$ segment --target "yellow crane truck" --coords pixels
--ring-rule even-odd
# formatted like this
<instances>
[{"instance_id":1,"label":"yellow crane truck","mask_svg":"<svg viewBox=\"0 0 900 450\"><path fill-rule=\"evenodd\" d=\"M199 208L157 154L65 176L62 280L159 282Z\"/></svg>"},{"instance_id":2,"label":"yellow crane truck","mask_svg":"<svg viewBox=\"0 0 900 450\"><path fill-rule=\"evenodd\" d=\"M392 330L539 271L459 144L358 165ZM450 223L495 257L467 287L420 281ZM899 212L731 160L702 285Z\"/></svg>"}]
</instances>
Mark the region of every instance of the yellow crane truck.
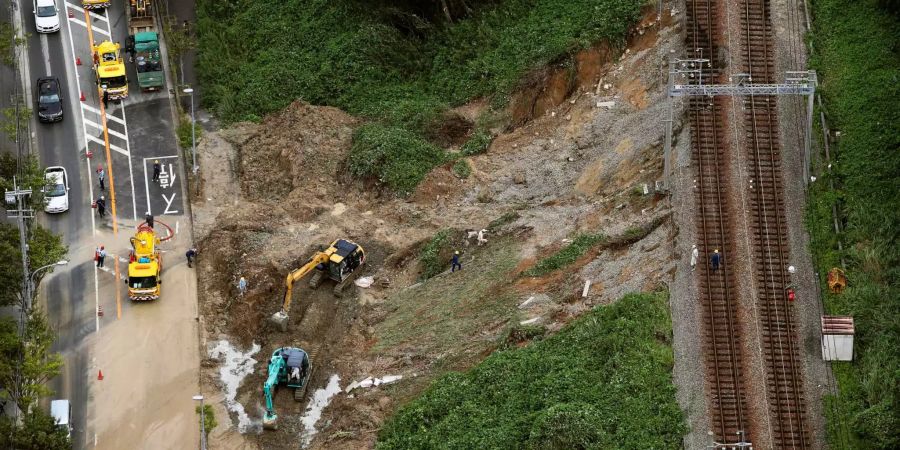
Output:
<instances>
[{"instance_id":1,"label":"yellow crane truck","mask_svg":"<svg viewBox=\"0 0 900 450\"><path fill-rule=\"evenodd\" d=\"M96 76L96 81L103 93L107 93L110 100L125 99L128 95L128 84L124 62L120 54L120 44L107 40L93 47L94 59L94 69Z\"/></svg>"},{"instance_id":2,"label":"yellow crane truck","mask_svg":"<svg viewBox=\"0 0 900 450\"><path fill-rule=\"evenodd\" d=\"M84 9L91 10L103 10L109 7L110 3L110 0L82 0L81 4Z\"/></svg>"},{"instance_id":3,"label":"yellow crane truck","mask_svg":"<svg viewBox=\"0 0 900 450\"><path fill-rule=\"evenodd\" d=\"M131 239L132 248L129 259L127 284L129 297L132 301L146 301L155 300L160 297L162 264L160 251L158 247L161 241L150 226L145 223L139 226L136 233Z\"/></svg>"}]
</instances>

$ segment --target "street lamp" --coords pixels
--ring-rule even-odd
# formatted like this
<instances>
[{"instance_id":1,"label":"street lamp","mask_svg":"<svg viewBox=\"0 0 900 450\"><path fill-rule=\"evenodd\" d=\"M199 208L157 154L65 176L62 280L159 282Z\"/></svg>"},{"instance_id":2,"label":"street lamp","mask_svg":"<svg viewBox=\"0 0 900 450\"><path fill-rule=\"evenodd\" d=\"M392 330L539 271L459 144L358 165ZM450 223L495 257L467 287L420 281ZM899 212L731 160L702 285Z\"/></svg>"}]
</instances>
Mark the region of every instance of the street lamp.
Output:
<instances>
[{"instance_id":1,"label":"street lamp","mask_svg":"<svg viewBox=\"0 0 900 450\"><path fill-rule=\"evenodd\" d=\"M55 266L62 266L68 264L68 260L60 260L60 261L40 267L32 272L29 277L29 291L26 300L27 308L30 312L31 308L32 297L34 292L34 278L37 273L45 269Z\"/></svg>"},{"instance_id":2,"label":"street lamp","mask_svg":"<svg viewBox=\"0 0 900 450\"><path fill-rule=\"evenodd\" d=\"M206 444L205 421L205 412L204 405L203 401L204 399L203 395L194 395L192 399L200 402L200 418L201 440L201 450L206 450L207 448Z\"/></svg>"},{"instance_id":3,"label":"street lamp","mask_svg":"<svg viewBox=\"0 0 900 450\"><path fill-rule=\"evenodd\" d=\"M193 94L194 90L189 87L184 89L183 88L183 92L190 95L191 114L192 138L192 165L193 163L192 171L195 176L199 168L197 164L196 157L195 127L194 105Z\"/></svg>"}]
</instances>

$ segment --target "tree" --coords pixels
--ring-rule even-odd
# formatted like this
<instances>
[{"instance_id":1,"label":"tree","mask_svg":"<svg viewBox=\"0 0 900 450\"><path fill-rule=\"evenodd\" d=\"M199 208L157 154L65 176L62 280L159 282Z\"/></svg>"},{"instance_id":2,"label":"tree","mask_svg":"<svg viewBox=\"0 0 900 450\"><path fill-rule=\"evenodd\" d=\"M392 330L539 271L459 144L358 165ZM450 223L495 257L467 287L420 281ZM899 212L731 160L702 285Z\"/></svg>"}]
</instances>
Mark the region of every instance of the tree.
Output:
<instances>
[{"instance_id":1,"label":"tree","mask_svg":"<svg viewBox=\"0 0 900 450\"><path fill-rule=\"evenodd\" d=\"M15 288L21 285L23 279L18 229L14 226L9 224L0 224L0 283L5 289L0 289L0 306L8 306L14 304L25 305L21 290ZM67 253L67 248L62 242L61 237L55 234L39 225L34 224L31 230L31 235L28 240L30 269L32 270L55 262L64 258ZM43 271L35 277L36 286L47 271Z\"/></svg>"},{"instance_id":2,"label":"tree","mask_svg":"<svg viewBox=\"0 0 900 450\"><path fill-rule=\"evenodd\" d=\"M53 417L39 408L35 408L25 415L21 425L17 426L12 418L4 416L0 418L0 448L13 448L19 450L67 450L72 448L72 443L65 428L58 425Z\"/></svg>"},{"instance_id":3,"label":"tree","mask_svg":"<svg viewBox=\"0 0 900 450\"><path fill-rule=\"evenodd\" d=\"M21 411L29 411L40 398L53 393L44 383L60 373L63 365L61 355L51 352L51 347L56 336L49 324L43 310L36 309L27 317L24 333L20 336L16 322L10 318L0 319L0 372L0 383L5 389L3 395L14 402Z\"/></svg>"},{"instance_id":4,"label":"tree","mask_svg":"<svg viewBox=\"0 0 900 450\"><path fill-rule=\"evenodd\" d=\"M19 158L10 153L0 154L0 189L5 190L11 190L15 187L13 182L15 176L15 181L19 188L24 189L32 189L32 194L28 200L28 205L35 210L39 210L43 208L45 203L45 197L42 191L46 185L44 174L44 169L41 167L37 158L33 156L29 156L20 160Z\"/></svg>"}]
</instances>

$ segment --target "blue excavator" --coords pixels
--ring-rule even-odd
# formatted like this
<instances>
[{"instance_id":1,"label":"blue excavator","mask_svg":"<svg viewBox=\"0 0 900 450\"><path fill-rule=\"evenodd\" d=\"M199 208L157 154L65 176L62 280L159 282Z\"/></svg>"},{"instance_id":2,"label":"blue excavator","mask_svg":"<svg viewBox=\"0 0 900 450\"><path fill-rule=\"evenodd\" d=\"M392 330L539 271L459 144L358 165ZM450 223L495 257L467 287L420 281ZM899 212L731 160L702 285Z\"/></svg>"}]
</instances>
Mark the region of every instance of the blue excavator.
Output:
<instances>
[{"instance_id":1,"label":"blue excavator","mask_svg":"<svg viewBox=\"0 0 900 450\"><path fill-rule=\"evenodd\" d=\"M274 409L274 399L276 388L280 386L294 389L294 399L301 402L305 397L309 380L312 372L311 358L303 349L292 347L281 347L274 351L269 363L267 379L264 385L264 392L266 404L266 410L263 420L263 428L270 430L276 430L278 417Z\"/></svg>"}]
</instances>

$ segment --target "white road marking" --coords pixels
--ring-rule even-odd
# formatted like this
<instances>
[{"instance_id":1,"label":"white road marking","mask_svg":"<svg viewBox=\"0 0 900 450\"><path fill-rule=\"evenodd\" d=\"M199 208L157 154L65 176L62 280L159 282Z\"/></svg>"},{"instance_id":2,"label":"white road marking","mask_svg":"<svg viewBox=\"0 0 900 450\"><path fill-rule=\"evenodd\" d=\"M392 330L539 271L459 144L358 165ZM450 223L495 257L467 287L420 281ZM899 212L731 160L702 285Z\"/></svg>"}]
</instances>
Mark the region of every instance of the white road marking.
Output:
<instances>
[{"instance_id":1,"label":"white road marking","mask_svg":"<svg viewBox=\"0 0 900 450\"><path fill-rule=\"evenodd\" d=\"M108 25L109 20L108 19L105 15L100 15L92 11L89 11L89 13L92 18L100 20L106 22Z\"/></svg>"},{"instance_id":2,"label":"white road marking","mask_svg":"<svg viewBox=\"0 0 900 450\"><path fill-rule=\"evenodd\" d=\"M175 233L176 235L178 234L180 221L176 221Z\"/></svg>"},{"instance_id":3,"label":"white road marking","mask_svg":"<svg viewBox=\"0 0 900 450\"><path fill-rule=\"evenodd\" d=\"M81 104L83 109L84 109L95 114L99 117L101 113L99 109L93 107L82 102ZM125 121L122 119L114 115L107 115L107 119L116 122L120 124L125 125Z\"/></svg>"},{"instance_id":4,"label":"white road marking","mask_svg":"<svg viewBox=\"0 0 900 450\"><path fill-rule=\"evenodd\" d=\"M176 196L176 193L172 193L172 195L171 199L167 198L165 194L161 194L163 198L166 203L166 207L163 213L163 215L168 214L177 214L180 212L176 210L169 211L169 207L174 200Z\"/></svg>"},{"instance_id":5,"label":"white road marking","mask_svg":"<svg viewBox=\"0 0 900 450\"><path fill-rule=\"evenodd\" d=\"M128 138L123 134L111 129L107 129L109 134L123 140ZM99 130L102 131L103 129L102 125L92 121L85 119L86 124Z\"/></svg>"},{"instance_id":6,"label":"white road marking","mask_svg":"<svg viewBox=\"0 0 900 450\"><path fill-rule=\"evenodd\" d=\"M93 264L94 268L94 277L95 299L95 331L98 332L100 331L99 308L99 289L97 272L97 268L96 264Z\"/></svg>"},{"instance_id":7,"label":"white road marking","mask_svg":"<svg viewBox=\"0 0 900 450\"><path fill-rule=\"evenodd\" d=\"M86 138L90 141L97 143L102 146L106 146L106 142L104 140L90 134L85 134ZM129 155L128 151L117 146L113 144L109 144L110 149L115 151L126 156L130 156Z\"/></svg>"}]
</instances>

